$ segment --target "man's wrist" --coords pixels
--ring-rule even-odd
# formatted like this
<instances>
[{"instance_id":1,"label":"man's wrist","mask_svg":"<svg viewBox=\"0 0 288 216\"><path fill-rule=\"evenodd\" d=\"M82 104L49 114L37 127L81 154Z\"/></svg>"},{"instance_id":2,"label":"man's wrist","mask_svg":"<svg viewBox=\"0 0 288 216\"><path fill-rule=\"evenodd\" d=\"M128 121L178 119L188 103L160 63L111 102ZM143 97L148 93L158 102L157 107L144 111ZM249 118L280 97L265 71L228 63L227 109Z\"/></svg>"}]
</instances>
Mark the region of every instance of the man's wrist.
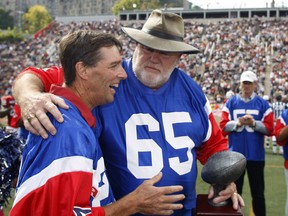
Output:
<instances>
[{"instance_id":1,"label":"man's wrist","mask_svg":"<svg viewBox=\"0 0 288 216\"><path fill-rule=\"evenodd\" d=\"M238 130L241 126L240 122L239 121L235 124L234 129L233 131L237 131L237 128Z\"/></svg>"},{"instance_id":2,"label":"man's wrist","mask_svg":"<svg viewBox=\"0 0 288 216\"><path fill-rule=\"evenodd\" d=\"M256 126L256 121L254 120L252 124L253 125L250 125L251 128L255 128Z\"/></svg>"}]
</instances>

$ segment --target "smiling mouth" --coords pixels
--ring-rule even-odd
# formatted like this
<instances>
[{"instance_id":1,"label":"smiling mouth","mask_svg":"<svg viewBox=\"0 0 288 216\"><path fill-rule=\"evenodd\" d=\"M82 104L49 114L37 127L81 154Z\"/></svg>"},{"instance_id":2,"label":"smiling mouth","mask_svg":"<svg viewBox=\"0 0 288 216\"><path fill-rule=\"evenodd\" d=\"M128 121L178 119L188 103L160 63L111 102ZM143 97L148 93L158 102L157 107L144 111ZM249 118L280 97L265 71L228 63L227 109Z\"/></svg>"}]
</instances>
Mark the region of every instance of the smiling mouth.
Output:
<instances>
[{"instance_id":1,"label":"smiling mouth","mask_svg":"<svg viewBox=\"0 0 288 216\"><path fill-rule=\"evenodd\" d=\"M117 84L113 84L109 86L110 88L114 89L119 87L119 86L118 82Z\"/></svg>"}]
</instances>

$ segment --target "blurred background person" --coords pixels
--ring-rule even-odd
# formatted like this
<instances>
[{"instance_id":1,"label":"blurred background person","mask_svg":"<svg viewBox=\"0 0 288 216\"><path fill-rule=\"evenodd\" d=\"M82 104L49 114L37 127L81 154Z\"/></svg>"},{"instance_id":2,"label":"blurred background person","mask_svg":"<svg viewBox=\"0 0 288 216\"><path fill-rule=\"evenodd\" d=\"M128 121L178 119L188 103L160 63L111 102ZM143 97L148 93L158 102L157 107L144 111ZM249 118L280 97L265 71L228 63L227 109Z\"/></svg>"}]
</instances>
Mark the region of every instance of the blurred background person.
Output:
<instances>
[{"instance_id":1,"label":"blurred background person","mask_svg":"<svg viewBox=\"0 0 288 216\"><path fill-rule=\"evenodd\" d=\"M274 115L274 120L276 124L276 121L281 114L282 112L286 107L286 102L285 104L282 100L282 97L281 92L277 92L275 95L275 99L272 104L272 107L271 105ZM273 154L277 154L278 153L282 155L283 153L283 147L281 146L277 146L276 139L276 137L274 136L272 136L272 150Z\"/></svg>"},{"instance_id":2,"label":"blurred background person","mask_svg":"<svg viewBox=\"0 0 288 216\"><path fill-rule=\"evenodd\" d=\"M270 148L270 145L272 145L272 140L271 136L265 136L265 144L266 148ZM269 95L263 95L263 99L269 103L269 104L271 108L271 99Z\"/></svg>"},{"instance_id":3,"label":"blurred background person","mask_svg":"<svg viewBox=\"0 0 288 216\"><path fill-rule=\"evenodd\" d=\"M224 135L228 135L229 149L243 154L246 158L247 162L246 169L251 191L253 211L256 216L266 216L266 210L264 190L265 186L264 178L265 156L264 139L265 135L271 135L273 132L273 127L274 119L272 110L267 101L266 101L261 97L256 94L257 82L258 79L255 73L251 71L246 71L241 74L240 81L240 93L234 96L227 101L223 108L220 122L220 126ZM242 194L245 172L244 172L236 182L237 190L239 194Z\"/></svg>"},{"instance_id":4,"label":"blurred background person","mask_svg":"<svg viewBox=\"0 0 288 216\"><path fill-rule=\"evenodd\" d=\"M284 170L286 185L286 199L285 212L285 216L288 216L288 110L286 109L282 111L280 115L276 121L275 130L275 135L278 146L279 145L283 147L284 166Z\"/></svg>"},{"instance_id":5,"label":"blurred background person","mask_svg":"<svg viewBox=\"0 0 288 216\"><path fill-rule=\"evenodd\" d=\"M3 108L9 110L9 111L7 114L7 124L5 127L5 129L9 132L13 133L17 133L18 138L25 140L26 140L29 132L25 129L23 121L21 116L21 112L20 107L19 105L15 103L15 100L11 92L8 94L1 97L1 104Z\"/></svg>"}]
</instances>

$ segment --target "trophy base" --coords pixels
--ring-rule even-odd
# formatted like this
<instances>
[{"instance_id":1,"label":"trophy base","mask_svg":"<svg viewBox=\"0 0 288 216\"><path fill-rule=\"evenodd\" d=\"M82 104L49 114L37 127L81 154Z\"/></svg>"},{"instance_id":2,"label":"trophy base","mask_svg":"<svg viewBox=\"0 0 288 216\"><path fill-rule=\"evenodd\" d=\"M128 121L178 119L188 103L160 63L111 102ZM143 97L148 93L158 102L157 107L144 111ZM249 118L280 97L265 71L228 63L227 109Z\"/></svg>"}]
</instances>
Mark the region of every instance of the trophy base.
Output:
<instances>
[{"instance_id":1,"label":"trophy base","mask_svg":"<svg viewBox=\"0 0 288 216\"><path fill-rule=\"evenodd\" d=\"M227 202L227 205L219 206L211 206L213 205L209 204L208 195L202 194L198 194L200 195L197 195L196 214L196 216L242 216L244 215L242 211L242 209L236 210L233 209L232 202L231 200Z\"/></svg>"},{"instance_id":2,"label":"trophy base","mask_svg":"<svg viewBox=\"0 0 288 216\"><path fill-rule=\"evenodd\" d=\"M225 206L229 204L231 204L230 200L226 200L222 202L218 203L214 203L213 201L213 197L212 199L208 199L208 203L213 207L221 207Z\"/></svg>"}]
</instances>

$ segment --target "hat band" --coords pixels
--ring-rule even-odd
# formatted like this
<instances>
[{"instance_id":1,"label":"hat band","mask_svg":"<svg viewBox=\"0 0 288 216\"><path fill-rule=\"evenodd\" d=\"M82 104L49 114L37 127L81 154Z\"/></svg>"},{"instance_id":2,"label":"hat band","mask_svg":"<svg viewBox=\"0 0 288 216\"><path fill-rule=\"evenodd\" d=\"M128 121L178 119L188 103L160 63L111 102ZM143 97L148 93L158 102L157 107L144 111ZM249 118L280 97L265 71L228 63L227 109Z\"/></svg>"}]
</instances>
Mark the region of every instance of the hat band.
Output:
<instances>
[{"instance_id":1,"label":"hat band","mask_svg":"<svg viewBox=\"0 0 288 216\"><path fill-rule=\"evenodd\" d=\"M156 30L150 29L143 29L141 30L147 33L156 37L159 37L165 39L177 41L183 41L183 37L180 37L172 35L167 34Z\"/></svg>"}]
</instances>

